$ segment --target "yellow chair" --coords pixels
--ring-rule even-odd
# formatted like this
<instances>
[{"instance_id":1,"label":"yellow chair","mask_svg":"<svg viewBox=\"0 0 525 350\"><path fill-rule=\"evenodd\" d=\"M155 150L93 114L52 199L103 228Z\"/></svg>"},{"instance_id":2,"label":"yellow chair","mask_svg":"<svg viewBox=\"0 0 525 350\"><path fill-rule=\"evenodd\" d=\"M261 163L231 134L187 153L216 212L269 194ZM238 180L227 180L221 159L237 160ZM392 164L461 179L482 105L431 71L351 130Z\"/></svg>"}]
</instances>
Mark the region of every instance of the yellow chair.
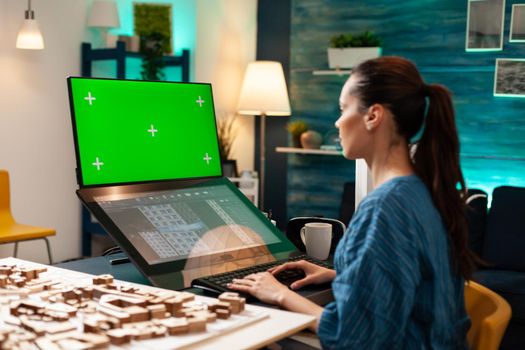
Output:
<instances>
[{"instance_id":1,"label":"yellow chair","mask_svg":"<svg viewBox=\"0 0 525 350\"><path fill-rule=\"evenodd\" d=\"M468 343L471 349L478 350L497 350L499 346L504 333L511 317L511 309L508 303L500 296L489 289L473 281L469 281L465 286L465 297L466 309L472 323L467 335Z\"/></svg>"},{"instance_id":2,"label":"yellow chair","mask_svg":"<svg viewBox=\"0 0 525 350\"><path fill-rule=\"evenodd\" d=\"M46 237L55 235L56 231L53 229L41 227L25 225L16 223L12 215L10 205L10 195L9 176L8 172L4 170L0 170L0 244L14 243L14 257L17 257L18 244L19 242L39 239L44 239L46 243L49 260L49 263L52 264L52 259L49 241Z\"/></svg>"}]
</instances>

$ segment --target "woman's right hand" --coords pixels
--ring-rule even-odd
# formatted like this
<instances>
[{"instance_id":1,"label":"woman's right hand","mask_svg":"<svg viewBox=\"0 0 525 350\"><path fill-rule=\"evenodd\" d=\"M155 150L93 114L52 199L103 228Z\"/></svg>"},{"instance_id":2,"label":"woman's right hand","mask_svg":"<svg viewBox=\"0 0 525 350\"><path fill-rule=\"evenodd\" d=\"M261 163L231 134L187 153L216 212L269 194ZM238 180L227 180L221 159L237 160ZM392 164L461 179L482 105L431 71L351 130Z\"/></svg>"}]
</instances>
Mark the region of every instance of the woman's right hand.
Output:
<instances>
[{"instance_id":1,"label":"woman's right hand","mask_svg":"<svg viewBox=\"0 0 525 350\"><path fill-rule=\"evenodd\" d=\"M335 270L330 269L322 267L304 260L302 260L295 262L289 262L269 269L268 272L272 273L274 276L278 274L283 271L291 269L298 269L303 271L306 276L302 279L296 281L290 285L291 289L295 290L311 284L320 284L330 282L334 279L336 275Z\"/></svg>"}]
</instances>

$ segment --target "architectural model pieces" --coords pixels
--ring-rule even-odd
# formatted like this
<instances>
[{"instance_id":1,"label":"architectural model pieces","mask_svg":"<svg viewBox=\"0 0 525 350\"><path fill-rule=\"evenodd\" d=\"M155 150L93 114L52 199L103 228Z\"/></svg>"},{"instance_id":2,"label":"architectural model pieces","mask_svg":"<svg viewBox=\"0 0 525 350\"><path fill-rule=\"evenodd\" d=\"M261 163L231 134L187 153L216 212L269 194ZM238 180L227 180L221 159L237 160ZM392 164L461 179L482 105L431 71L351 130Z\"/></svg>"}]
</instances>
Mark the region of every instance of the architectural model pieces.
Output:
<instances>
[{"instance_id":1,"label":"architectural model pieces","mask_svg":"<svg viewBox=\"0 0 525 350\"><path fill-rule=\"evenodd\" d=\"M107 347L111 344L118 346L137 341L168 336L179 336L194 332L205 332L207 323L225 319L244 310L245 300L236 293L223 293L216 302L209 304L196 302L193 294L185 292L143 289L139 287L114 283L113 276L106 274L93 277L90 284L77 285L57 278L46 272L46 268L34 268L12 265L0 265L0 303L4 311L0 319L0 349L24 349L47 350L78 349L98 349Z\"/></svg>"},{"instance_id":2,"label":"architectural model pieces","mask_svg":"<svg viewBox=\"0 0 525 350\"><path fill-rule=\"evenodd\" d=\"M222 293L219 297L219 300L222 302L229 303L231 306L231 312L235 314L242 312L245 308L245 298L241 298L238 293L230 292L224 292L226 293Z\"/></svg>"}]
</instances>

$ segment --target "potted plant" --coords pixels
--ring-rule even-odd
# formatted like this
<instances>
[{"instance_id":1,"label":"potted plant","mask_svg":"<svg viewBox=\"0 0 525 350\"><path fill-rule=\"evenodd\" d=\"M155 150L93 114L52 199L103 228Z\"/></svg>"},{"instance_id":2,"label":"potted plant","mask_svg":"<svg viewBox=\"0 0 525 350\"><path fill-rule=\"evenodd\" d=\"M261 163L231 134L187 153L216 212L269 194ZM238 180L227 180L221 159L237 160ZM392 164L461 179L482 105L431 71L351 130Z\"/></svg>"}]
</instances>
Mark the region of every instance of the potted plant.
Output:
<instances>
[{"instance_id":1,"label":"potted plant","mask_svg":"<svg viewBox=\"0 0 525 350\"><path fill-rule=\"evenodd\" d=\"M238 130L237 128L235 115L229 115L216 118L217 123L218 139L219 150L224 176L231 177L237 177L237 171L236 160L230 158L233 144L237 135Z\"/></svg>"},{"instance_id":2,"label":"potted plant","mask_svg":"<svg viewBox=\"0 0 525 350\"><path fill-rule=\"evenodd\" d=\"M300 138L302 133L306 132L308 130L308 126L307 123L301 120L296 120L288 123L287 123L286 127L292 138L292 143L293 147L297 147L297 148L301 147L301 143Z\"/></svg>"},{"instance_id":3,"label":"potted plant","mask_svg":"<svg viewBox=\"0 0 525 350\"><path fill-rule=\"evenodd\" d=\"M328 48L328 61L330 69L350 68L365 60L378 57L381 55L381 41L379 36L369 31L357 34L343 34L333 36L330 40L330 48Z\"/></svg>"},{"instance_id":4,"label":"potted plant","mask_svg":"<svg viewBox=\"0 0 525 350\"><path fill-rule=\"evenodd\" d=\"M165 65L162 60L165 44L166 46L166 39L164 35L159 32L154 32L140 37L140 52L142 53L143 57L141 68L141 76L143 80L149 80L154 81L163 80L165 76L163 69Z\"/></svg>"}]
</instances>

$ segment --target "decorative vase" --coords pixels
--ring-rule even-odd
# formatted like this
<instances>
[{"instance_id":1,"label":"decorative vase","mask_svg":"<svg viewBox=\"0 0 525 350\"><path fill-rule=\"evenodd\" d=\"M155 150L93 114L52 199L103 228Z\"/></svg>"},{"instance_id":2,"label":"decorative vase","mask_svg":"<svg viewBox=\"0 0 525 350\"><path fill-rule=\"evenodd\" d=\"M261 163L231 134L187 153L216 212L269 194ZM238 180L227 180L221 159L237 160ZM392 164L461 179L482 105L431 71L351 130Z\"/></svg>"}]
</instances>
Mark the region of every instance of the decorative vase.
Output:
<instances>
[{"instance_id":1,"label":"decorative vase","mask_svg":"<svg viewBox=\"0 0 525 350\"><path fill-rule=\"evenodd\" d=\"M300 140L301 142L302 147L306 149L319 149L323 139L321 134L315 131L311 130L310 130L301 134Z\"/></svg>"},{"instance_id":2,"label":"decorative vase","mask_svg":"<svg viewBox=\"0 0 525 350\"><path fill-rule=\"evenodd\" d=\"M347 48L328 48L328 58L329 68L334 69L347 68L351 68L355 66L359 63L365 60L375 58L381 56L382 48L380 47L351 47Z\"/></svg>"}]
</instances>

